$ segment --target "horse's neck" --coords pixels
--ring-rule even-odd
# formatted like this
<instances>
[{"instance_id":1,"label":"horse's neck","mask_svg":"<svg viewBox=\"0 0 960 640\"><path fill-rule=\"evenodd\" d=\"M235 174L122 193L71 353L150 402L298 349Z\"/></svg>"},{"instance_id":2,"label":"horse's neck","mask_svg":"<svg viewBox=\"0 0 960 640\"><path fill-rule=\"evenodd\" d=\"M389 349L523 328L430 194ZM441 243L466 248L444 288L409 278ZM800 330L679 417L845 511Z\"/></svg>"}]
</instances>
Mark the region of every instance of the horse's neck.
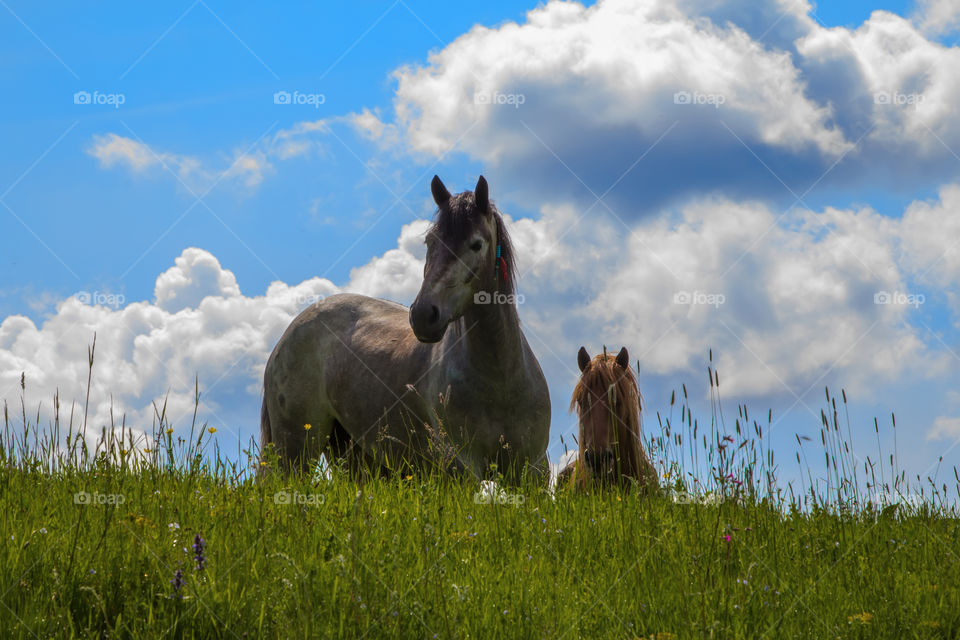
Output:
<instances>
[{"instance_id":1,"label":"horse's neck","mask_svg":"<svg viewBox=\"0 0 960 640\"><path fill-rule=\"evenodd\" d=\"M528 363L525 340L522 333L515 304L494 304L485 305L474 304L463 316L463 334L460 338L459 353L468 360L470 367L500 371L505 378L526 374Z\"/></svg>"}]
</instances>

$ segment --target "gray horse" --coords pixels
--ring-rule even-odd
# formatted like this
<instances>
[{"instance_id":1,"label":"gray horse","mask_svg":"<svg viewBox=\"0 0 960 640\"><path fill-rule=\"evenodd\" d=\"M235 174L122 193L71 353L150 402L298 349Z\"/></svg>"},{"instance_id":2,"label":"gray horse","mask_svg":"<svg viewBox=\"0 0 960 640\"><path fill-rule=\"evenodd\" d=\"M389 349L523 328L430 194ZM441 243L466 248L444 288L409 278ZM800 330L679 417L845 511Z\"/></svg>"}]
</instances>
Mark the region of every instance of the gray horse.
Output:
<instances>
[{"instance_id":1,"label":"gray horse","mask_svg":"<svg viewBox=\"0 0 960 640\"><path fill-rule=\"evenodd\" d=\"M426 236L427 251L423 285L410 309L391 302L353 294L334 295L305 309L287 328L267 361L264 378L264 399L261 416L261 449L273 445L284 470L309 468L322 453L328 462L345 460L351 469L378 472L419 470L439 461L447 468L486 478L493 467L512 478L527 468L538 476L545 472L551 404L544 375L520 327L515 301L514 254L502 218L489 199L487 182L481 175L475 189L452 196L436 175L430 187L439 211Z\"/></svg>"}]
</instances>

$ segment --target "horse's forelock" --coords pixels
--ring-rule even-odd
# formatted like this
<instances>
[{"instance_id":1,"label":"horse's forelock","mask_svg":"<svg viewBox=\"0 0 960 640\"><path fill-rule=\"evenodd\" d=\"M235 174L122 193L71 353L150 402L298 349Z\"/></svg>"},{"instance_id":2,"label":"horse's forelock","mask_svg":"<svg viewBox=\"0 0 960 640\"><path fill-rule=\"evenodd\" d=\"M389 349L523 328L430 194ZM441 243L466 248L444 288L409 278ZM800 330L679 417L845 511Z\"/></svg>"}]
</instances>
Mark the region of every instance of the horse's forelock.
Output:
<instances>
[{"instance_id":1,"label":"horse's forelock","mask_svg":"<svg viewBox=\"0 0 960 640\"><path fill-rule=\"evenodd\" d=\"M453 196L437 210L432 226L428 229L427 236L434 236L451 250L455 250L462 245L481 222L484 215L476 206L473 192L468 191ZM505 224L492 201L489 205L489 213L494 216L497 234L496 240L501 248L500 255L505 261L508 278L504 285L505 293L513 293L516 274L515 260L513 246Z\"/></svg>"},{"instance_id":2,"label":"horse's forelock","mask_svg":"<svg viewBox=\"0 0 960 640\"><path fill-rule=\"evenodd\" d=\"M621 472L636 477L640 470L640 433L639 422L641 407L641 398L636 378L631 369L621 367L615 363L615 356L599 354L590 363L582 375L575 388L571 401L570 410L577 409L580 428L580 456L583 456L584 429L595 429L600 420L609 421L608 393L614 393L616 400L614 419Z\"/></svg>"}]
</instances>

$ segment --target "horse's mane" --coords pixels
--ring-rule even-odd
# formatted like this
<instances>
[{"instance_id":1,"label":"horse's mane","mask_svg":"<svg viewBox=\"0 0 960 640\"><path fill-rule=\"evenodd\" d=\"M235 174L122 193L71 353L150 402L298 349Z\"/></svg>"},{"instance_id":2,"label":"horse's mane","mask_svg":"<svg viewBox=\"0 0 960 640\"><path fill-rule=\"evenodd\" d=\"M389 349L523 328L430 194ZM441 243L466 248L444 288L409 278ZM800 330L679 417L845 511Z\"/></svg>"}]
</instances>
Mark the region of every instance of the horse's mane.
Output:
<instances>
[{"instance_id":1,"label":"horse's mane","mask_svg":"<svg viewBox=\"0 0 960 640\"><path fill-rule=\"evenodd\" d=\"M614 427L617 446L616 456L621 474L643 482L645 455L642 451L640 439L640 418L642 398L632 368L618 366L615 355L602 353L595 356L583 372L573 392L569 411L577 410L580 434L580 451L578 455L578 466L585 470L587 465L583 464L584 446L584 429L592 428L595 420L611 421ZM580 472L579 476L582 480L587 475Z\"/></svg>"},{"instance_id":2,"label":"horse's mane","mask_svg":"<svg viewBox=\"0 0 960 640\"><path fill-rule=\"evenodd\" d=\"M451 197L448 202L438 208L434 221L427 233L438 237L447 246L454 250L464 243L479 223L484 213L477 209L473 192L467 191ZM513 245L501 215L491 201L489 207L490 214L495 218L498 242L501 248L501 256L505 261L508 277L505 283L499 280L501 289L506 294L513 294L516 277L516 269Z\"/></svg>"}]
</instances>

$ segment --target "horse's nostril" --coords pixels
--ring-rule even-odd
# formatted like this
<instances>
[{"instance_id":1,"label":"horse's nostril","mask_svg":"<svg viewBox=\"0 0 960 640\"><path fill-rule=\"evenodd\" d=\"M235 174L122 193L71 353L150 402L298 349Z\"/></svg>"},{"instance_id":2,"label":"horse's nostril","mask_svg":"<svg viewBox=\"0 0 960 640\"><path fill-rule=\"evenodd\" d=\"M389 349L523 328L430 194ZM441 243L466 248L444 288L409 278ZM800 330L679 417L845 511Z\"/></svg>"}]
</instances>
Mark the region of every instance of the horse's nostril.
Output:
<instances>
[{"instance_id":1,"label":"horse's nostril","mask_svg":"<svg viewBox=\"0 0 960 640\"><path fill-rule=\"evenodd\" d=\"M417 325L424 328L432 327L438 324L440 316L439 308L435 305L419 304L414 304L411 310L411 319Z\"/></svg>"},{"instance_id":2,"label":"horse's nostril","mask_svg":"<svg viewBox=\"0 0 960 640\"><path fill-rule=\"evenodd\" d=\"M584 459L587 464L593 471L598 472L602 471L614 462L615 457L613 451L609 450L597 451L588 449L584 453Z\"/></svg>"}]
</instances>

